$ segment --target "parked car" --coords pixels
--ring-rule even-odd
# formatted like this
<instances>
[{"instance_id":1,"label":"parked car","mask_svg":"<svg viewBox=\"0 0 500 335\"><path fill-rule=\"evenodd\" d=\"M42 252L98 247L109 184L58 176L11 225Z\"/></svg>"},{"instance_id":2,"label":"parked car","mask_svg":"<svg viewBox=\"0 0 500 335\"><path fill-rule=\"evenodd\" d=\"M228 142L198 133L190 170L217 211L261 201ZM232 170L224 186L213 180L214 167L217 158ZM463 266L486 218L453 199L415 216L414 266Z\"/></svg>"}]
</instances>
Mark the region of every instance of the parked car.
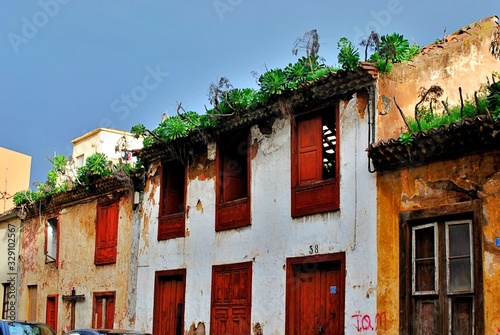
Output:
<instances>
[{"instance_id":1,"label":"parked car","mask_svg":"<svg viewBox=\"0 0 500 335\"><path fill-rule=\"evenodd\" d=\"M133 330L117 329L94 329L88 328L90 329L76 329L65 333L65 335L151 335L151 334Z\"/></svg>"},{"instance_id":2,"label":"parked car","mask_svg":"<svg viewBox=\"0 0 500 335\"><path fill-rule=\"evenodd\" d=\"M40 322L30 321L24 321L0 320L0 335L56 335L55 331L48 325L44 323Z\"/></svg>"}]
</instances>

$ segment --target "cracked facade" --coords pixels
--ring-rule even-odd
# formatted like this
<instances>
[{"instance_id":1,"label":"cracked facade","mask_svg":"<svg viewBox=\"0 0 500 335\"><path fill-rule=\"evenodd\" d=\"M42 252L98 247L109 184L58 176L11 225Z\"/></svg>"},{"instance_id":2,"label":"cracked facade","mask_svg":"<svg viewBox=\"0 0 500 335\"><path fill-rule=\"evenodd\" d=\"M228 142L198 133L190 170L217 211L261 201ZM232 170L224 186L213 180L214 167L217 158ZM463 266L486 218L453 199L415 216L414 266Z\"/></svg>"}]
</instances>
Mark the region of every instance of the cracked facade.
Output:
<instances>
[{"instance_id":1,"label":"cracked facade","mask_svg":"<svg viewBox=\"0 0 500 335\"><path fill-rule=\"evenodd\" d=\"M355 334L445 333L449 330L493 334L500 328L496 304L499 299L499 247L495 244L499 234L500 172L498 124L484 118L461 124L448 135L464 142L463 134L489 134L487 147L481 142L468 143L465 149L443 145L454 156L428 157L429 145L414 149L423 156L418 163L403 155L396 159L391 155L404 125L393 101L394 96L407 113L416 104L418 87L440 84L451 99L458 85L471 94L493 71L500 71L497 54L498 19L494 16L460 30L440 45L429 47L413 63L395 67L392 73L379 77L372 65L364 63L355 71L329 74L275 99L262 108L228 118L211 137L192 137L184 143L142 150L139 154L146 167L144 184L131 185L124 180L105 179L94 189L77 190L53 198L28 216L21 217L21 239L17 304L19 318L44 320L55 324L58 335L74 327L108 326L118 328L132 328L156 334L290 334L294 333Z\"/></svg>"}]
</instances>

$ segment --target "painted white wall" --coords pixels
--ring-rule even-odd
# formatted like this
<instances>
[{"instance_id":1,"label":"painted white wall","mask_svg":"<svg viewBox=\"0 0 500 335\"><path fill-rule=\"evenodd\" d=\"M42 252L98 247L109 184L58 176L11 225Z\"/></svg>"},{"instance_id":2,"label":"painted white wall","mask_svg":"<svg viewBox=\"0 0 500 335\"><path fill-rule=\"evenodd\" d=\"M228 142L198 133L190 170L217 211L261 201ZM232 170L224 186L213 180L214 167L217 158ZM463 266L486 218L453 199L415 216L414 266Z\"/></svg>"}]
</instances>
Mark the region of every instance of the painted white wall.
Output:
<instances>
[{"instance_id":1,"label":"painted white wall","mask_svg":"<svg viewBox=\"0 0 500 335\"><path fill-rule=\"evenodd\" d=\"M98 128L72 141L73 143L73 152L72 156L75 161L78 156L84 155L84 161L90 156L96 153L104 153L110 160L117 161L120 157L120 152L116 152L115 148L119 140L124 136L126 137L129 151L142 148L142 139L136 139L128 132L112 129ZM135 162L135 157L131 157Z\"/></svg>"},{"instance_id":2,"label":"painted white wall","mask_svg":"<svg viewBox=\"0 0 500 335\"><path fill-rule=\"evenodd\" d=\"M158 242L156 238L159 195L159 188L149 188L144 195L143 210L144 231L141 235L139 258L137 315L136 328L152 330L155 271L186 268L185 330L193 323L204 322L208 333L210 328L211 278L213 265L253 261L251 325L259 322L265 334L284 334L285 318L286 258L309 255L309 246L318 245L320 254L346 252L345 309L345 324L346 334L358 334L356 314L376 316L376 283L377 279L375 175L369 173L366 153L368 130L367 116L361 119L356 110L356 99L352 98L347 105L340 103L340 176L340 211L291 219L290 124L287 118L274 122L272 135L262 135L256 126L252 128L252 141L258 141L258 153L252 161L251 184L252 224L248 227L215 233L215 179L194 180L189 183L187 191L187 204L190 208L186 222L187 237ZM199 200L204 210L196 209Z\"/></svg>"}]
</instances>

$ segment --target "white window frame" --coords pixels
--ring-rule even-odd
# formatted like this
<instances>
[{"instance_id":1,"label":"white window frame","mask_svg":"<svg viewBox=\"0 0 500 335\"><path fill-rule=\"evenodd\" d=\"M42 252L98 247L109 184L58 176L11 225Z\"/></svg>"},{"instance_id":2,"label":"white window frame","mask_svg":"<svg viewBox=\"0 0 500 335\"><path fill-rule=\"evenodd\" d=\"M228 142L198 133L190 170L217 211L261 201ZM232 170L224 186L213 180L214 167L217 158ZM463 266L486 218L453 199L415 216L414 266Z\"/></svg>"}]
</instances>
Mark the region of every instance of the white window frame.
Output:
<instances>
[{"instance_id":1,"label":"white window frame","mask_svg":"<svg viewBox=\"0 0 500 335\"><path fill-rule=\"evenodd\" d=\"M438 258L439 254L438 245L438 231L437 222L429 223L412 227L412 295L420 295L439 294L439 285L438 287L439 279L439 275ZM416 282L415 280L416 274L415 258L416 254L415 231L422 229L428 228L433 226L434 236L434 265L435 269L434 282L434 290L430 291L416 291Z\"/></svg>"},{"instance_id":2,"label":"white window frame","mask_svg":"<svg viewBox=\"0 0 500 335\"><path fill-rule=\"evenodd\" d=\"M446 221L445 224L446 261L446 266L447 278L446 276L447 294L450 295L465 294L470 293L474 293L474 268L473 249L472 220L458 220L456 221ZM449 249L450 245L449 240L449 226L455 225L459 225L462 224L468 224L469 228L469 243L470 271L471 285L470 290L452 292L450 288L450 269L449 262L450 258L449 253Z\"/></svg>"},{"instance_id":3,"label":"white window frame","mask_svg":"<svg viewBox=\"0 0 500 335\"><path fill-rule=\"evenodd\" d=\"M46 242L47 244L46 262L55 262L57 258L58 226L58 220L55 216L54 218L48 219L47 222L47 238Z\"/></svg>"}]
</instances>

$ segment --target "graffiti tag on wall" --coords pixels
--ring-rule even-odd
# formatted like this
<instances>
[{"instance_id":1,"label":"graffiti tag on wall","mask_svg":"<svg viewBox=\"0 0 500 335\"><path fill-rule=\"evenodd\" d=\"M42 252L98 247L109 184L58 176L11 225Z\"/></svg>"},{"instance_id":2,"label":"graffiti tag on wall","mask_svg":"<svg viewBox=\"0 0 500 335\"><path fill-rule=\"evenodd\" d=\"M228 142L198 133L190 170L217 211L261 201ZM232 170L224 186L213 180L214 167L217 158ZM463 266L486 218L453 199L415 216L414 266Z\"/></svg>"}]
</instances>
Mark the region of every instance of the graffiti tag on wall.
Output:
<instances>
[{"instance_id":1,"label":"graffiti tag on wall","mask_svg":"<svg viewBox=\"0 0 500 335\"><path fill-rule=\"evenodd\" d=\"M356 328L358 332L366 331L379 330L386 330L387 326L386 313L382 312L375 315L376 316L365 314L354 314L350 317L355 320L356 324Z\"/></svg>"}]
</instances>

